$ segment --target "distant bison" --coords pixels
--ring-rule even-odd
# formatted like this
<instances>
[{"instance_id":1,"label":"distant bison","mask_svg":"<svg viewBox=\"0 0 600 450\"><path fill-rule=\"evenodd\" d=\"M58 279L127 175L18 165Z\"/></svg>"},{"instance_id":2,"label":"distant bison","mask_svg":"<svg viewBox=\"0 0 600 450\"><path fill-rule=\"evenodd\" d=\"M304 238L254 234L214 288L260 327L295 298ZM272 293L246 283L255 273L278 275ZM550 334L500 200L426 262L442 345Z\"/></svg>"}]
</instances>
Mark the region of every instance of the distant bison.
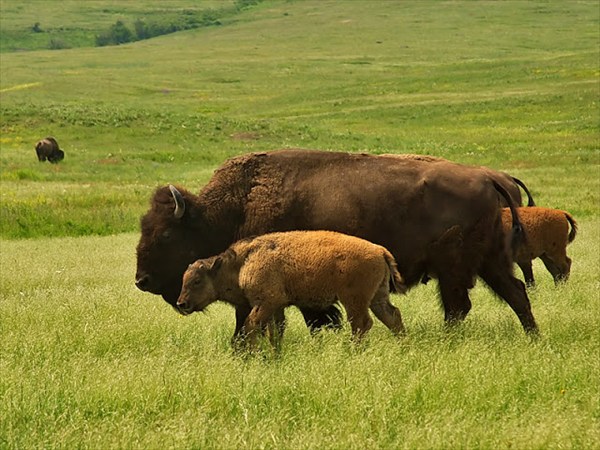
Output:
<instances>
[{"instance_id":1,"label":"distant bison","mask_svg":"<svg viewBox=\"0 0 600 450\"><path fill-rule=\"evenodd\" d=\"M386 156L290 149L263 153L249 154L229 159L216 172L198 196L184 189L166 186L156 189L149 210L141 220L141 237L137 247L136 285L141 290L160 295L176 309L184 272L192 261L220 254L237 240L276 231L303 230L330 230L362 238L387 248L394 256L407 286L414 286L426 275L438 280L446 322L451 323L465 319L471 308L469 293L478 275L510 305L526 331L536 331L537 327L523 283L514 277L507 236L502 227L500 203L506 202L514 209L514 202L504 188L480 168L464 166L446 161L432 162ZM334 305L324 310L300 307L306 322L312 328L341 323L341 313ZM248 307L236 307L236 335L240 331L250 312ZM518 213L514 211L511 234L519 238L521 230Z\"/></svg>"},{"instance_id":2,"label":"distant bison","mask_svg":"<svg viewBox=\"0 0 600 450\"><path fill-rule=\"evenodd\" d=\"M514 250L513 259L522 270L527 286L534 286L535 282L532 269L532 260L539 257L553 277L555 284L567 280L570 274L571 260L567 255L566 246L574 240L577 232L577 224L575 220L568 212L549 208L535 207L517 208L525 231L526 239ZM511 229L511 212L504 208L502 217L505 229Z\"/></svg>"},{"instance_id":3,"label":"distant bison","mask_svg":"<svg viewBox=\"0 0 600 450\"><path fill-rule=\"evenodd\" d=\"M241 336L248 339L251 347L255 344L257 332L263 330L275 314L289 305L303 306L318 309L324 309L339 301L345 308L354 336L360 339L371 327L373 322L369 314L369 308L395 335L404 332L400 311L388 301L390 282L398 292L406 292L406 287L392 255L385 248L359 238L329 231L291 231L279 233L272 233L236 242L224 252L211 258L198 260L189 267L183 276L183 289L176 304L184 314L202 310L210 304L218 300L251 309L241 331Z\"/></svg>"},{"instance_id":4,"label":"distant bison","mask_svg":"<svg viewBox=\"0 0 600 450\"><path fill-rule=\"evenodd\" d=\"M35 147L36 153L39 161L42 162L47 160L51 163L57 163L64 159L64 151L60 149L58 144L56 140L52 137L47 137L39 141L38 141Z\"/></svg>"}]
</instances>

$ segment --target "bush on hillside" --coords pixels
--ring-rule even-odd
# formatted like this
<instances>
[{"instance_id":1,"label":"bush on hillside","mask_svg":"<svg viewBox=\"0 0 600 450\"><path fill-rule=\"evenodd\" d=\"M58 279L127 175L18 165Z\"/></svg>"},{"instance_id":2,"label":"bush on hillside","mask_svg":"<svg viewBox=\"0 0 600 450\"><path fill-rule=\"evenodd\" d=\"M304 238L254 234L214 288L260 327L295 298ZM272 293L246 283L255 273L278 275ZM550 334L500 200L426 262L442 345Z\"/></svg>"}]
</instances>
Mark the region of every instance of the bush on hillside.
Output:
<instances>
[{"instance_id":1,"label":"bush on hillside","mask_svg":"<svg viewBox=\"0 0 600 450\"><path fill-rule=\"evenodd\" d=\"M177 32L196 28L221 25L221 18L255 5L259 4L261 0L236 0L234 7L214 9L209 9L201 11L185 10L174 16L169 16L161 18L161 20L145 20L138 18L133 24L133 32L121 21L118 21L107 30L96 37L96 46L116 45L150 38Z\"/></svg>"},{"instance_id":2,"label":"bush on hillside","mask_svg":"<svg viewBox=\"0 0 600 450\"><path fill-rule=\"evenodd\" d=\"M122 21L119 20L114 24L110 27L108 31L96 36L96 45L99 46L113 45L117 45L130 42L133 40L133 34Z\"/></svg>"}]
</instances>

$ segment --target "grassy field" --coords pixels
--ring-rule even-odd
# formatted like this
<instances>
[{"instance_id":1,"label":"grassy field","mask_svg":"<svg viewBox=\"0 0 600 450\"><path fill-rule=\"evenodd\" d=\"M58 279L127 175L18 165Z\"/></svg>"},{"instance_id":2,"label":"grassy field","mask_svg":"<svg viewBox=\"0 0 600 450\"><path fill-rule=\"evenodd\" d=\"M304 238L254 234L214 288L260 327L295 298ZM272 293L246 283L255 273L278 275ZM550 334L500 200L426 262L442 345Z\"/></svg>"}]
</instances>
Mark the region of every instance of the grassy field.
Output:
<instances>
[{"instance_id":1,"label":"grassy field","mask_svg":"<svg viewBox=\"0 0 600 450\"><path fill-rule=\"evenodd\" d=\"M112 24L235 6L236 1L64 1L59 11L54 2L0 0L0 418L0 448L485 448L596 448L600 440L600 259L600 66L600 7L596 1L360 1L264 0L227 14L221 24L113 47L94 48L94 36ZM198 191L227 156L293 146L353 151L425 153L508 171L526 182L539 205L569 210L580 223L580 233L568 251L574 261L570 283L556 288L541 263L533 267L540 286L529 294L543 337L534 343L524 335L513 313L480 285L473 290L473 311L463 326L449 332L443 327L434 282L392 299L402 311L410 335L399 342L378 322L362 346L349 345L349 330L310 337L296 311L289 311L290 322L281 354L247 359L229 351L234 311L218 304L205 313L181 319L160 298L137 291L133 284L138 223L154 187L171 181ZM54 135L67 155L61 164L38 163L33 144L46 135ZM69 42L70 49L47 50L51 37ZM43 33L31 30L38 21Z\"/></svg>"},{"instance_id":2,"label":"grassy field","mask_svg":"<svg viewBox=\"0 0 600 450\"><path fill-rule=\"evenodd\" d=\"M595 449L600 438L598 382L600 342L598 296L599 251L598 220L583 220L580 234L569 250L574 261L572 279L557 289L541 264L535 266L539 287L529 295L543 336L533 344L524 334L513 313L480 285L473 291L473 311L464 325L449 333L444 328L433 285L422 286L392 300L402 311L409 335L399 341L378 321L361 347L350 345L350 329L311 338L296 311L288 311L289 324L280 355L249 358L233 355L228 344L233 330L233 308L215 304L206 313L180 318L166 303L133 287L135 233L106 237L86 237L3 241L1 254L0 359L0 448L270 448L274 449L345 448L490 448L546 449L555 448Z\"/></svg>"}]
</instances>

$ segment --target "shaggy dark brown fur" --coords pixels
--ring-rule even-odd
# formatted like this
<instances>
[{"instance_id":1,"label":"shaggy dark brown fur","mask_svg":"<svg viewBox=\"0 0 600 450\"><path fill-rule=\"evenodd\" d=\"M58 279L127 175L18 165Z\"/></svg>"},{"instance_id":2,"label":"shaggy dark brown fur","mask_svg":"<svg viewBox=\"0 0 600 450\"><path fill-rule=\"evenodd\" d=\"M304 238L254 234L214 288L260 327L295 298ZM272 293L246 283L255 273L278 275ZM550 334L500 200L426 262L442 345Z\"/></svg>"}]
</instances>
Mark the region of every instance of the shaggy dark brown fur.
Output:
<instances>
[{"instance_id":1,"label":"shaggy dark brown fur","mask_svg":"<svg viewBox=\"0 0 600 450\"><path fill-rule=\"evenodd\" d=\"M537 329L523 283L512 276L512 261L501 221L500 206L502 199L514 206L510 196L482 170L445 161L432 162L384 156L290 149L266 153L250 154L230 159L221 166L197 196L182 188L175 191L166 186L155 191L150 209L141 221L142 234L138 245L136 283L140 289L161 295L175 308L183 274L190 262L220 253L238 239L277 231L300 230L330 230L362 238L385 247L393 254L407 285L414 286L426 275L438 279L446 322L464 320L471 307L468 291L473 287L476 276L480 276L516 313L525 330L532 331ZM333 306L324 311L301 308L307 322L312 327L340 323L340 311ZM240 330L250 311L236 308L236 333ZM514 213L514 230L519 231L518 215Z\"/></svg>"}]
</instances>

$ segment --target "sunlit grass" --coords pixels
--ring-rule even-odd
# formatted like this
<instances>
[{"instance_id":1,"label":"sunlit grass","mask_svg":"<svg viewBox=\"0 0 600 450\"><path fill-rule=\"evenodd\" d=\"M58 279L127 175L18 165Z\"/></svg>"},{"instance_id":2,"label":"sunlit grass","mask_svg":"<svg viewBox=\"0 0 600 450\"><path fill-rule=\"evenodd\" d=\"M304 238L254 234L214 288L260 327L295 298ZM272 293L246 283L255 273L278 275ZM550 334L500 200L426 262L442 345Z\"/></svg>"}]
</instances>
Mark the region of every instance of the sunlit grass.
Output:
<instances>
[{"instance_id":1,"label":"sunlit grass","mask_svg":"<svg viewBox=\"0 0 600 450\"><path fill-rule=\"evenodd\" d=\"M583 220L580 235L568 250L574 261L571 281L557 289L541 264L534 267L539 286L529 294L543 337L533 343L523 332L511 310L480 285L472 292L473 310L464 325L449 331L444 328L434 283L413 289L406 296L392 298L402 311L409 335L399 341L378 321L361 346L350 344L350 329L311 337L296 310L287 311L289 321L281 354L246 357L232 352L229 344L234 320L232 307L217 304L204 313L182 318L158 297L136 291L133 285L135 234L96 237L1 241L1 373L0 386L2 398L0 435L9 449L35 446L100 448L229 447L262 448L363 448L368 447L421 448L464 447L495 448L512 446L519 448L593 447L598 439L598 379L600 342L598 296L598 221Z\"/></svg>"}]
</instances>

